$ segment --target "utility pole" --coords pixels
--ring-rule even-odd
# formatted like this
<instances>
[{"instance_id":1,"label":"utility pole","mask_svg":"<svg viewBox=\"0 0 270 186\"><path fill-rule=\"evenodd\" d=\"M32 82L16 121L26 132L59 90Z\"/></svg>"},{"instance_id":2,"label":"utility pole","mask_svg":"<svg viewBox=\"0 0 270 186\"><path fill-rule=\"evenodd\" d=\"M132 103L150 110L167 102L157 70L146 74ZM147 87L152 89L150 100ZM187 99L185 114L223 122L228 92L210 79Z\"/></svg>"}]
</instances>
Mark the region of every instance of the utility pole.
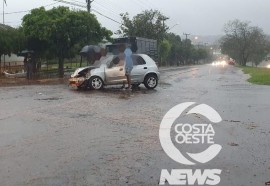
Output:
<instances>
[{"instance_id":1,"label":"utility pole","mask_svg":"<svg viewBox=\"0 0 270 186\"><path fill-rule=\"evenodd\" d=\"M198 42L197 45L198 50L200 47L201 45L202 47L202 42Z\"/></svg>"},{"instance_id":2,"label":"utility pole","mask_svg":"<svg viewBox=\"0 0 270 186\"><path fill-rule=\"evenodd\" d=\"M5 6L6 4L7 6L6 1L7 0L3 0L3 25L5 25L5 8L4 10ZM3 56L4 66L4 71L5 69L5 53ZM1 72L1 63L0 64L0 74ZM1 58L1 55L0 57ZM1 62L1 59L0 60Z\"/></svg>"},{"instance_id":3,"label":"utility pole","mask_svg":"<svg viewBox=\"0 0 270 186\"><path fill-rule=\"evenodd\" d=\"M90 14L91 10L91 3L95 0L86 0L87 6L87 10Z\"/></svg>"},{"instance_id":4,"label":"utility pole","mask_svg":"<svg viewBox=\"0 0 270 186\"><path fill-rule=\"evenodd\" d=\"M187 37L191 34L184 33L182 34L186 36L186 40L187 42Z\"/></svg>"},{"instance_id":5,"label":"utility pole","mask_svg":"<svg viewBox=\"0 0 270 186\"><path fill-rule=\"evenodd\" d=\"M6 9L4 9L6 1L4 0L3 1L3 26L5 23L5 11L4 10Z\"/></svg>"},{"instance_id":6,"label":"utility pole","mask_svg":"<svg viewBox=\"0 0 270 186\"><path fill-rule=\"evenodd\" d=\"M91 13L91 3L95 0L86 0L87 5L87 9L88 13ZM89 40L89 31L90 33L88 26L87 27L87 43ZM92 33L91 35L91 40L92 38Z\"/></svg>"}]
</instances>

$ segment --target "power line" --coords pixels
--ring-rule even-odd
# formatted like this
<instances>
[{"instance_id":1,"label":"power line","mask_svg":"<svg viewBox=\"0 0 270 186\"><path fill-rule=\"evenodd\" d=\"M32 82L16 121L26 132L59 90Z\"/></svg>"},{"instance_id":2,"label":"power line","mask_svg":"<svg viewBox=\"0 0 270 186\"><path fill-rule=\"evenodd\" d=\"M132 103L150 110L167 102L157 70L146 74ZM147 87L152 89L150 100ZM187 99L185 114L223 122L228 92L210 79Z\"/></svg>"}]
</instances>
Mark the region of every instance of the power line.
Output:
<instances>
[{"instance_id":1,"label":"power line","mask_svg":"<svg viewBox=\"0 0 270 186\"><path fill-rule=\"evenodd\" d=\"M28 12L31 10L24 10L26 11L22 11L12 12L8 12L4 13L5 15L12 14L16 14ZM3 13L0 14L3 15Z\"/></svg>"},{"instance_id":2,"label":"power line","mask_svg":"<svg viewBox=\"0 0 270 186\"><path fill-rule=\"evenodd\" d=\"M115 11L111 8L108 8L99 2L97 1L95 1L94 5L98 6L108 12L110 12L115 15L119 16L121 14Z\"/></svg>"},{"instance_id":3,"label":"power line","mask_svg":"<svg viewBox=\"0 0 270 186\"><path fill-rule=\"evenodd\" d=\"M56 1L67 4L75 6L82 8L84 8L86 7L78 4L63 0L53 0ZM106 18L119 24L122 24L118 21L117 21L110 17L105 15L94 9L92 9L93 11L102 16Z\"/></svg>"},{"instance_id":4,"label":"power line","mask_svg":"<svg viewBox=\"0 0 270 186\"><path fill-rule=\"evenodd\" d=\"M144 11L145 9L144 5L140 4L140 2L136 0L133 0L134 3L135 1L137 5L140 6L140 11Z\"/></svg>"},{"instance_id":5,"label":"power line","mask_svg":"<svg viewBox=\"0 0 270 186\"><path fill-rule=\"evenodd\" d=\"M16 14L29 12L32 10L22 10L22 11L8 12L5 13L5 15L14 14ZM53 5L58 4L58 2L54 3L53 3L43 6L44 7L52 6ZM3 15L3 13L0 13L0 15Z\"/></svg>"},{"instance_id":6,"label":"power line","mask_svg":"<svg viewBox=\"0 0 270 186\"><path fill-rule=\"evenodd\" d=\"M42 7L46 7L54 5L60 3L68 4L74 6L76 6L82 8L86 9L85 8L87 7L79 4L76 4L79 3L81 3L83 2L75 1L78 2L76 3L71 2L64 0L52 0L54 1L58 1L54 3L52 3L44 6ZM94 9L93 10L93 11L102 16L110 20L119 24L123 24L122 23L116 20L115 20L112 18L103 14L104 13L100 13L98 10ZM14 14L16 14L29 12L32 10L21 10L23 11L10 12L6 12L5 15ZM0 15L3 15L1 12Z\"/></svg>"},{"instance_id":7,"label":"power line","mask_svg":"<svg viewBox=\"0 0 270 186\"><path fill-rule=\"evenodd\" d=\"M42 7L48 7L53 5L58 4L58 2L54 2L56 3L52 3L44 6Z\"/></svg>"},{"instance_id":8,"label":"power line","mask_svg":"<svg viewBox=\"0 0 270 186\"><path fill-rule=\"evenodd\" d=\"M120 13L124 13L126 10L127 9L121 6L123 5L119 4L116 4L116 1L113 2L109 0L100 0L97 2L101 2L99 3L103 2L103 4L107 5L111 8L112 7L117 6L117 10L120 11L122 12Z\"/></svg>"},{"instance_id":9,"label":"power line","mask_svg":"<svg viewBox=\"0 0 270 186\"><path fill-rule=\"evenodd\" d=\"M81 8L85 8L87 7L76 3L68 2L70 1L60 0L53 0L61 3L63 3L68 4L74 6L76 6Z\"/></svg>"},{"instance_id":10,"label":"power line","mask_svg":"<svg viewBox=\"0 0 270 186\"><path fill-rule=\"evenodd\" d=\"M94 9L92 9L93 11L104 17L106 17L106 18L111 20L119 24L123 24L121 23L120 22L113 19L101 13Z\"/></svg>"},{"instance_id":11,"label":"power line","mask_svg":"<svg viewBox=\"0 0 270 186\"><path fill-rule=\"evenodd\" d=\"M74 2L82 4L86 4L82 2L80 2L82 1L73 0Z\"/></svg>"},{"instance_id":12,"label":"power line","mask_svg":"<svg viewBox=\"0 0 270 186\"><path fill-rule=\"evenodd\" d=\"M150 5L145 3L147 2L143 2L140 0L137 1L139 2L143 5L146 5L147 7L147 9L152 9L151 6L148 6Z\"/></svg>"}]
</instances>

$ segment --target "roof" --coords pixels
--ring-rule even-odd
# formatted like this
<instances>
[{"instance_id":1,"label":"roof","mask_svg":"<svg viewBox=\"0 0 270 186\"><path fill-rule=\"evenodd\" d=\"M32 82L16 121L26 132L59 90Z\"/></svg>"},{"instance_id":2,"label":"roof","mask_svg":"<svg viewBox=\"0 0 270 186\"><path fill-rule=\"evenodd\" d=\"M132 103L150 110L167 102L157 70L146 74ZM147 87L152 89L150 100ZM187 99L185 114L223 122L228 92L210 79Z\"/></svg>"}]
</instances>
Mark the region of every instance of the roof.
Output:
<instances>
[{"instance_id":1,"label":"roof","mask_svg":"<svg viewBox=\"0 0 270 186\"><path fill-rule=\"evenodd\" d=\"M128 36L124 37L114 38L114 40L128 39L132 39L141 40L147 41L150 42L148 41L153 42L157 42L157 40L147 38L132 36Z\"/></svg>"},{"instance_id":2,"label":"roof","mask_svg":"<svg viewBox=\"0 0 270 186\"><path fill-rule=\"evenodd\" d=\"M0 23L0 28L1 30L6 29L15 29L13 27L6 25Z\"/></svg>"}]
</instances>

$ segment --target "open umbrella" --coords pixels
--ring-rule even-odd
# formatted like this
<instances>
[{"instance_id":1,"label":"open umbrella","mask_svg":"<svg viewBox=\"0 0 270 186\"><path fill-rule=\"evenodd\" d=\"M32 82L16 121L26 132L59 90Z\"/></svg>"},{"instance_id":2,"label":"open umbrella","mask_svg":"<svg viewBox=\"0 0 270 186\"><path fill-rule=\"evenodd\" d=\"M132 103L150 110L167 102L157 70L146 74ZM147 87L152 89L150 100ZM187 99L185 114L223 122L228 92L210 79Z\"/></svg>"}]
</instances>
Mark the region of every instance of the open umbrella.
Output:
<instances>
[{"instance_id":1,"label":"open umbrella","mask_svg":"<svg viewBox=\"0 0 270 186\"><path fill-rule=\"evenodd\" d=\"M94 56L95 55L100 53L101 51L101 47L94 45L86 45L88 46L84 46L80 52L80 55L86 57Z\"/></svg>"},{"instance_id":2,"label":"open umbrella","mask_svg":"<svg viewBox=\"0 0 270 186\"><path fill-rule=\"evenodd\" d=\"M35 52L33 50L29 50L25 49L27 50L23 50L19 53L16 55L19 56L26 57L28 53L34 54L33 53Z\"/></svg>"}]
</instances>

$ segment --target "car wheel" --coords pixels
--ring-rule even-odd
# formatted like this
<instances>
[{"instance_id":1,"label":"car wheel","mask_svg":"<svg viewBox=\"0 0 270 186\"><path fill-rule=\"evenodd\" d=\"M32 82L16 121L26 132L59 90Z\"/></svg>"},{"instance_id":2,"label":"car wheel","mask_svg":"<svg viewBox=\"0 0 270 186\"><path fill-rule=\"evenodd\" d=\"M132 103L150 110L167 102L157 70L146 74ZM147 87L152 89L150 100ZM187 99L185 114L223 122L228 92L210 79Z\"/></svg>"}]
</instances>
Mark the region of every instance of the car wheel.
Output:
<instances>
[{"instance_id":1,"label":"car wheel","mask_svg":"<svg viewBox=\"0 0 270 186\"><path fill-rule=\"evenodd\" d=\"M97 77L91 77L89 80L89 84L90 88L95 90L99 90L103 88L103 82L101 78L96 76Z\"/></svg>"},{"instance_id":2,"label":"car wheel","mask_svg":"<svg viewBox=\"0 0 270 186\"><path fill-rule=\"evenodd\" d=\"M146 76L144 82L145 87L148 89L152 89L156 88L156 87L158 84L158 79L156 75L154 74L150 74Z\"/></svg>"}]
</instances>

